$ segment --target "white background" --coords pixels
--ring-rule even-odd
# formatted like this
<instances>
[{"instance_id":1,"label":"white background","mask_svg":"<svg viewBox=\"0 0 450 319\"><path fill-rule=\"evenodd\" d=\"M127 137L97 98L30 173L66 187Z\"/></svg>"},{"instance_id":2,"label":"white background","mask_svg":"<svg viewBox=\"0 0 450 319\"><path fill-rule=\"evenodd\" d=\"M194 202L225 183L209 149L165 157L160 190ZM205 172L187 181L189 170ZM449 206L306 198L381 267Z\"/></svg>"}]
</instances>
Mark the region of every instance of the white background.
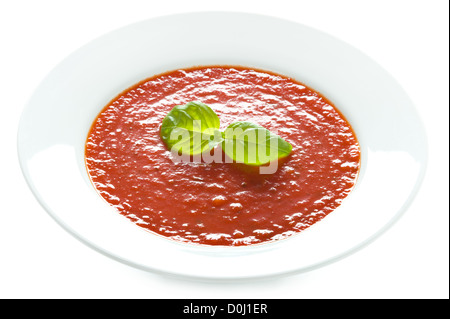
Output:
<instances>
[{"instance_id":1,"label":"white background","mask_svg":"<svg viewBox=\"0 0 450 319\"><path fill-rule=\"evenodd\" d=\"M377 0L253 1L247 0L209 1L141 1L137 0L19 1L0 0L0 275L0 298L276 298L449 298L449 197L448 193L449 81L449 4L447 0ZM397 79L413 99L426 125L430 146L430 163L423 186L410 209L388 232L367 247L346 259L308 273L276 279L236 283L219 283L186 281L153 274L129 267L93 251L60 228L39 205L29 190L19 168L16 147L16 133L21 112L32 92L51 69L74 50L107 32L131 23L166 14L211 10L239 11L264 14L293 20L329 33L357 47L377 61Z\"/></svg>"}]
</instances>

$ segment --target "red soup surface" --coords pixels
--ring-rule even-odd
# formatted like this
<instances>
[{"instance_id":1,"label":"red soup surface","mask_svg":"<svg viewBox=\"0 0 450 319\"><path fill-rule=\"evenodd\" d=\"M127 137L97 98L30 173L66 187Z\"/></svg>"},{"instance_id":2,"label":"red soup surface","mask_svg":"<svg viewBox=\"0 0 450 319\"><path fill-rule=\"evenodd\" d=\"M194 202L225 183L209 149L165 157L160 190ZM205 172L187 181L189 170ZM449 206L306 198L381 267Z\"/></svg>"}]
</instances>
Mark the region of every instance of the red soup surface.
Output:
<instances>
[{"instance_id":1,"label":"red soup surface","mask_svg":"<svg viewBox=\"0 0 450 319\"><path fill-rule=\"evenodd\" d=\"M305 85L285 76L251 68L228 66L211 66L175 70L144 80L120 94L103 109L94 122L88 136L85 151L87 169L93 184L101 196L132 222L150 231L178 241L210 245L247 245L268 242L288 237L313 225L338 207L354 186L360 167L360 148L351 126L329 100ZM292 152L274 174L258 174L231 163L174 163L172 155L160 138L161 121L173 107L191 101L199 101L211 107L219 115L222 130L235 121L254 122L279 135L293 146Z\"/></svg>"}]
</instances>

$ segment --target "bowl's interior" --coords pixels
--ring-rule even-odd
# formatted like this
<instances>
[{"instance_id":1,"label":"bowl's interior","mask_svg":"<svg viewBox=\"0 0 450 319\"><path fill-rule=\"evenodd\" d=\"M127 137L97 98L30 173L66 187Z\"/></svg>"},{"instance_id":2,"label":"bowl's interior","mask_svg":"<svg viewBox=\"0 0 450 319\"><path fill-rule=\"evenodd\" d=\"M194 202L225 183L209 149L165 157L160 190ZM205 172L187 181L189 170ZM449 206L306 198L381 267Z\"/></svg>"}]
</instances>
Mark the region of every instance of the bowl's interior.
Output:
<instances>
[{"instance_id":1,"label":"bowl's interior","mask_svg":"<svg viewBox=\"0 0 450 319\"><path fill-rule=\"evenodd\" d=\"M71 55L52 71L33 95L23 114L18 137L19 155L24 174L38 200L64 228L92 247L111 257L144 269L188 276L211 278L247 278L308 270L346 255L376 237L398 218L412 199L424 172L426 157L426 141L422 125L407 95L384 69L356 49L328 35L301 25L278 19L256 15L232 13L192 13L144 21L112 32L88 44ZM352 124L362 148L362 170L355 189L338 209L306 231L280 242L246 247L208 247L176 243L146 232L113 211L97 194L90 182L84 164L84 145L88 131L95 117L108 102L123 90L143 79L173 69L196 65L242 65L264 69L290 76L320 92L332 101Z\"/></svg>"}]
</instances>

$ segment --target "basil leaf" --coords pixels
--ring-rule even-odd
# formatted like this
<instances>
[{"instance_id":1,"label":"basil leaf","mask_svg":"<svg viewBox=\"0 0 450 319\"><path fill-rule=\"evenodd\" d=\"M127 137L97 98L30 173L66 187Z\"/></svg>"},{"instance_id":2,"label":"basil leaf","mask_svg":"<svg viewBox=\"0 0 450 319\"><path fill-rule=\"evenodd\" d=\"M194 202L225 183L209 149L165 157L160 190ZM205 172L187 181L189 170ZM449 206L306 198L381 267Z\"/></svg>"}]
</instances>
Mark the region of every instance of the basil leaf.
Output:
<instances>
[{"instance_id":1,"label":"basil leaf","mask_svg":"<svg viewBox=\"0 0 450 319\"><path fill-rule=\"evenodd\" d=\"M240 121L242 122L235 122L228 126L224 132L224 139L221 146L225 153L231 158L237 162L243 163L249 165L258 166L263 165L280 158L288 156L292 150L292 145L279 136L260 126L254 123Z\"/></svg>"},{"instance_id":2,"label":"basil leaf","mask_svg":"<svg viewBox=\"0 0 450 319\"><path fill-rule=\"evenodd\" d=\"M288 156L292 150L292 145L279 136L260 126L251 122L236 122L228 126L224 132L220 132L220 120L216 113L208 106L199 102L190 102L185 105L178 105L173 108L163 120L160 133L162 139L168 148L179 155L195 155L203 153L212 149L220 143L223 150L232 160L236 162L254 166L260 166L281 158Z\"/></svg>"},{"instance_id":3,"label":"basil leaf","mask_svg":"<svg viewBox=\"0 0 450 319\"><path fill-rule=\"evenodd\" d=\"M178 105L173 108L162 121L160 135L163 141L170 150L176 152L180 155L196 155L213 148L223 140L221 132L219 131L220 125L220 120L216 113L208 106L199 102L190 102L185 105Z\"/></svg>"}]
</instances>

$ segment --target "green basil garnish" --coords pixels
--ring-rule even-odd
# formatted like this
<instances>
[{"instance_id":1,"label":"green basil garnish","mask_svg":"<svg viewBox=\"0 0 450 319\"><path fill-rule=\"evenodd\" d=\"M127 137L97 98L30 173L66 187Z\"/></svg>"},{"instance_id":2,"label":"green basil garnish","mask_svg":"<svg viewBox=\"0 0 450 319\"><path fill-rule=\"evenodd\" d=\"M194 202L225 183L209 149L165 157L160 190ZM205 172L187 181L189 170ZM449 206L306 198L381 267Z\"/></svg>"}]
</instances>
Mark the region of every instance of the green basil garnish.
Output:
<instances>
[{"instance_id":1,"label":"green basil garnish","mask_svg":"<svg viewBox=\"0 0 450 319\"><path fill-rule=\"evenodd\" d=\"M191 155L196 155L213 148L222 141L222 136L219 130L220 126L220 121L216 113L208 106L199 102L190 102L185 105L177 105L171 110L163 120L160 134L163 141L169 149L180 154Z\"/></svg>"},{"instance_id":2,"label":"green basil garnish","mask_svg":"<svg viewBox=\"0 0 450 319\"><path fill-rule=\"evenodd\" d=\"M251 122L236 122L229 125L224 132L224 140L222 143L222 148L227 155L237 162L243 163L248 165L259 166L268 163L277 159L286 157L292 152L292 145L279 136L260 126Z\"/></svg>"},{"instance_id":3,"label":"green basil garnish","mask_svg":"<svg viewBox=\"0 0 450 319\"><path fill-rule=\"evenodd\" d=\"M288 156L292 150L292 145L279 136L260 126L254 123L242 121L230 124L223 133L219 130L220 126L220 120L216 113L208 106L199 102L190 102L185 105L178 105L173 108L163 120L160 134L163 141L170 150L181 155L196 155L213 149L219 144L227 156L236 162L254 166L258 166L266 164L280 158Z\"/></svg>"}]
</instances>

